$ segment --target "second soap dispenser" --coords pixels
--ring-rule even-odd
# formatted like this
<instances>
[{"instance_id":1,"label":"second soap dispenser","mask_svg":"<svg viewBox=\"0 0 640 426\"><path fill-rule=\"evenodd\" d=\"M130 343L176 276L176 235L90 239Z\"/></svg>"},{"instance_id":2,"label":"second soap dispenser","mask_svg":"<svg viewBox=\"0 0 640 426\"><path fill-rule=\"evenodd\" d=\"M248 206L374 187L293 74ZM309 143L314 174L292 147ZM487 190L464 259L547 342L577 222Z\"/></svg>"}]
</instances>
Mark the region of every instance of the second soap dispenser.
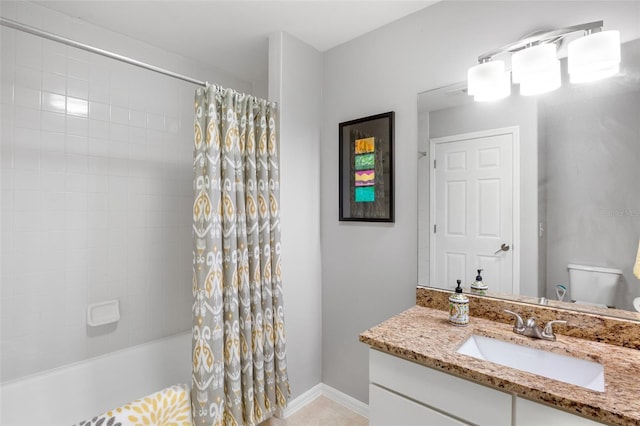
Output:
<instances>
[{"instance_id":1,"label":"second soap dispenser","mask_svg":"<svg viewBox=\"0 0 640 426\"><path fill-rule=\"evenodd\" d=\"M478 273L474 282L470 286L472 295L473 294L482 295L487 295L488 285L483 282L483 278L481 275L482 269L478 269L477 272Z\"/></svg>"}]
</instances>

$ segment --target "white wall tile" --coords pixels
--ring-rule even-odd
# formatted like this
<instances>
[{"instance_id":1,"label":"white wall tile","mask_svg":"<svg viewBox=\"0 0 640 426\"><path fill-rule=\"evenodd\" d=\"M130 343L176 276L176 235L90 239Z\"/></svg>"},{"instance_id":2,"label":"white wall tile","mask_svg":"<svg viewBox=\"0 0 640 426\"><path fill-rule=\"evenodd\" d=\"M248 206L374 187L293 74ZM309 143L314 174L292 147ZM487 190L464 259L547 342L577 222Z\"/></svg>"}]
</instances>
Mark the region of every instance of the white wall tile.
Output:
<instances>
[{"instance_id":1,"label":"white wall tile","mask_svg":"<svg viewBox=\"0 0 640 426\"><path fill-rule=\"evenodd\" d=\"M181 233L190 237L192 105L193 85L181 82L73 48L2 28L2 250L2 307L13 307L2 311L2 379L18 377L146 341L190 328L190 288L181 292L176 283L191 281L191 248ZM114 329L103 334L86 331L86 304L117 297L121 302L122 320ZM40 9L21 5L21 16ZM45 15L31 17L37 22ZM46 345L48 357L41 356Z\"/></svg>"},{"instance_id":2,"label":"white wall tile","mask_svg":"<svg viewBox=\"0 0 640 426\"><path fill-rule=\"evenodd\" d=\"M129 123L129 109L125 107L121 107L113 105L111 107L111 112L110 121L114 123L126 125L130 124Z\"/></svg>"},{"instance_id":3,"label":"white wall tile","mask_svg":"<svg viewBox=\"0 0 640 426\"><path fill-rule=\"evenodd\" d=\"M69 57L67 64L67 76L83 80L89 80L89 64L87 61L79 60Z\"/></svg>"},{"instance_id":4,"label":"white wall tile","mask_svg":"<svg viewBox=\"0 0 640 426\"><path fill-rule=\"evenodd\" d=\"M44 73L50 73L62 76L66 75L67 67L67 59L64 53L53 51L47 49L43 53L43 59L42 68ZM52 42L50 44L58 44Z\"/></svg>"},{"instance_id":5,"label":"white wall tile","mask_svg":"<svg viewBox=\"0 0 640 426\"><path fill-rule=\"evenodd\" d=\"M130 114L130 124L135 127L144 128L148 127L147 126L147 117L146 112L135 109L131 109Z\"/></svg>"},{"instance_id":6,"label":"white wall tile","mask_svg":"<svg viewBox=\"0 0 640 426\"><path fill-rule=\"evenodd\" d=\"M31 128L15 128L14 131L14 152L22 149L25 150L38 150L41 146L42 132L39 130Z\"/></svg>"},{"instance_id":7,"label":"white wall tile","mask_svg":"<svg viewBox=\"0 0 640 426\"><path fill-rule=\"evenodd\" d=\"M88 142L88 154L91 156L101 156L103 157L108 155L108 137L101 138L93 136L92 129L92 122L90 121L89 135ZM93 129L95 133L100 133L100 130ZM91 166L91 159L89 159L90 168ZM108 123L107 125L107 135L108 133Z\"/></svg>"},{"instance_id":8,"label":"white wall tile","mask_svg":"<svg viewBox=\"0 0 640 426\"><path fill-rule=\"evenodd\" d=\"M110 103L110 93L108 85L103 82L103 80L96 80L91 79L89 85L89 100L98 102L103 103Z\"/></svg>"},{"instance_id":9,"label":"white wall tile","mask_svg":"<svg viewBox=\"0 0 640 426\"><path fill-rule=\"evenodd\" d=\"M42 111L42 130L48 132L61 133L65 133L66 129L66 124L65 115L63 114L46 111Z\"/></svg>"},{"instance_id":10,"label":"white wall tile","mask_svg":"<svg viewBox=\"0 0 640 426\"><path fill-rule=\"evenodd\" d=\"M28 108L36 109L40 109L41 105L41 91L34 89L21 87L17 87L14 91L14 104L20 106Z\"/></svg>"},{"instance_id":11,"label":"white wall tile","mask_svg":"<svg viewBox=\"0 0 640 426\"><path fill-rule=\"evenodd\" d=\"M63 173L66 169L66 158L64 152L64 148L62 148L61 151L41 151L41 171L46 172ZM53 183L44 179L43 182L49 182L49 185ZM64 147L64 141L63 144Z\"/></svg>"},{"instance_id":12,"label":"white wall tile","mask_svg":"<svg viewBox=\"0 0 640 426\"><path fill-rule=\"evenodd\" d=\"M13 118L14 126L18 127L35 129L39 129L41 125L41 113L39 109L26 108L19 106L15 106L13 112Z\"/></svg>"},{"instance_id":13,"label":"white wall tile","mask_svg":"<svg viewBox=\"0 0 640 426\"><path fill-rule=\"evenodd\" d=\"M71 171L67 167L67 172L64 177L64 186L65 192L81 192L86 193L88 189L88 182L85 173L75 173ZM87 157L81 156L76 156L77 158L82 159Z\"/></svg>"},{"instance_id":14,"label":"white wall tile","mask_svg":"<svg viewBox=\"0 0 640 426\"><path fill-rule=\"evenodd\" d=\"M88 160L86 156L82 155L70 154L65 154L66 171L67 173L78 174L86 174L88 171Z\"/></svg>"},{"instance_id":15,"label":"white wall tile","mask_svg":"<svg viewBox=\"0 0 640 426\"><path fill-rule=\"evenodd\" d=\"M86 156L88 153L88 138L83 136L78 136L71 134L67 134L66 137L65 152L71 154L76 154Z\"/></svg>"},{"instance_id":16,"label":"white wall tile","mask_svg":"<svg viewBox=\"0 0 640 426\"><path fill-rule=\"evenodd\" d=\"M35 173L31 171L19 170L13 170L13 190L16 191L24 190L28 191L33 190L40 188L40 177L39 173Z\"/></svg>"},{"instance_id":17,"label":"white wall tile","mask_svg":"<svg viewBox=\"0 0 640 426\"><path fill-rule=\"evenodd\" d=\"M42 39L38 37L25 33L20 32L15 34L15 51L16 65L41 71L42 67Z\"/></svg>"},{"instance_id":18,"label":"white wall tile","mask_svg":"<svg viewBox=\"0 0 640 426\"><path fill-rule=\"evenodd\" d=\"M88 135L88 120L83 117L76 117L71 115L67 115L66 120L67 129L66 130L67 134L69 134L87 137Z\"/></svg>"},{"instance_id":19,"label":"white wall tile","mask_svg":"<svg viewBox=\"0 0 640 426\"><path fill-rule=\"evenodd\" d=\"M88 99L89 89L89 84L87 80L80 79L67 76L67 95L73 97L84 99Z\"/></svg>"},{"instance_id":20,"label":"white wall tile","mask_svg":"<svg viewBox=\"0 0 640 426\"><path fill-rule=\"evenodd\" d=\"M0 71L2 75L3 84L2 85L2 89L0 92L0 101L4 108L9 108L13 105L14 99L13 71L6 71L3 67ZM11 81L4 83L5 78L10 72L11 76Z\"/></svg>"},{"instance_id":21,"label":"white wall tile","mask_svg":"<svg viewBox=\"0 0 640 426\"><path fill-rule=\"evenodd\" d=\"M95 101L92 100L89 104L89 117L93 120L110 121L110 108L109 104ZM91 99L91 94L89 98Z\"/></svg>"},{"instance_id":22,"label":"white wall tile","mask_svg":"<svg viewBox=\"0 0 640 426\"><path fill-rule=\"evenodd\" d=\"M45 91L62 95L66 95L66 79L64 75L62 75L45 72L42 76L42 89Z\"/></svg>"},{"instance_id":23,"label":"white wall tile","mask_svg":"<svg viewBox=\"0 0 640 426\"><path fill-rule=\"evenodd\" d=\"M109 126L109 139L116 141L128 141L128 126L111 122Z\"/></svg>"},{"instance_id":24,"label":"white wall tile","mask_svg":"<svg viewBox=\"0 0 640 426\"><path fill-rule=\"evenodd\" d=\"M42 92L42 110L47 111L64 114L66 111L66 96L63 94L46 91ZM64 92L64 85L62 91Z\"/></svg>"},{"instance_id":25,"label":"white wall tile","mask_svg":"<svg viewBox=\"0 0 640 426\"><path fill-rule=\"evenodd\" d=\"M90 57L92 56L89 52L73 47L68 47L68 57L71 59L88 63L90 61Z\"/></svg>"},{"instance_id":26,"label":"white wall tile","mask_svg":"<svg viewBox=\"0 0 640 426\"><path fill-rule=\"evenodd\" d=\"M164 120L164 115L160 114L152 113L148 113L147 116L147 127L150 129L154 130L163 131L165 127Z\"/></svg>"},{"instance_id":27,"label":"white wall tile","mask_svg":"<svg viewBox=\"0 0 640 426\"><path fill-rule=\"evenodd\" d=\"M89 105L87 100L83 99L75 98L71 97L67 97L66 110L67 114L73 115L81 117L88 117L89 111Z\"/></svg>"},{"instance_id":28,"label":"white wall tile","mask_svg":"<svg viewBox=\"0 0 640 426\"><path fill-rule=\"evenodd\" d=\"M39 147L31 148L27 146L20 145L16 145L14 149L13 158L13 167L16 169L38 171L40 167L40 152Z\"/></svg>"},{"instance_id":29,"label":"white wall tile","mask_svg":"<svg viewBox=\"0 0 640 426\"><path fill-rule=\"evenodd\" d=\"M16 64L14 76L14 85L17 87L23 87L35 89L40 90L42 87L42 71L22 66Z\"/></svg>"},{"instance_id":30,"label":"white wall tile","mask_svg":"<svg viewBox=\"0 0 640 426\"><path fill-rule=\"evenodd\" d=\"M107 121L103 121L91 119L89 121L89 128L88 133L91 138L95 138L105 140L109 138L109 124Z\"/></svg>"},{"instance_id":31,"label":"white wall tile","mask_svg":"<svg viewBox=\"0 0 640 426\"><path fill-rule=\"evenodd\" d=\"M42 212L61 211L65 211L65 203L66 193L62 191L57 192L53 192L43 191L41 196L42 208Z\"/></svg>"}]
</instances>

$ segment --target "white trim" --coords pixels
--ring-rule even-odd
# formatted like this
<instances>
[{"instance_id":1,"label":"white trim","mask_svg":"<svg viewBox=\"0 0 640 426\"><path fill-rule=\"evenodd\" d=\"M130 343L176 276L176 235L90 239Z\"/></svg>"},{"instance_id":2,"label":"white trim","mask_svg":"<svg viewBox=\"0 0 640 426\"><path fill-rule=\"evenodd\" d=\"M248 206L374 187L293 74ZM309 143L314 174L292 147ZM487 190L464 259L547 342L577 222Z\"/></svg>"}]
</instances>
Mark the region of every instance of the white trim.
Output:
<instances>
[{"instance_id":1,"label":"white trim","mask_svg":"<svg viewBox=\"0 0 640 426\"><path fill-rule=\"evenodd\" d=\"M366 418L370 417L369 416L369 406L363 402L356 399L332 387L322 383L322 395L328 398L350 410Z\"/></svg>"},{"instance_id":2,"label":"white trim","mask_svg":"<svg viewBox=\"0 0 640 426\"><path fill-rule=\"evenodd\" d=\"M299 396L289 402L281 417L283 418L287 418L313 401L322 395L322 388L323 384L319 383Z\"/></svg>"},{"instance_id":3,"label":"white trim","mask_svg":"<svg viewBox=\"0 0 640 426\"><path fill-rule=\"evenodd\" d=\"M513 217L512 221L513 231L513 245L512 243L513 257L512 263L513 285L514 294L520 294L521 273L520 272L521 258L523 254L520 249L521 235L521 215L520 211L521 197L521 184L520 171L521 165L520 142L520 126L513 126L502 129L512 133L513 137L512 157L513 157L512 165L513 179Z\"/></svg>"},{"instance_id":4,"label":"white trim","mask_svg":"<svg viewBox=\"0 0 640 426\"><path fill-rule=\"evenodd\" d=\"M323 383L319 383L296 398L290 401L287 407L282 414L277 416L285 419L289 417L312 402L319 397L323 396L364 417L368 418L369 409L367 404L352 397L334 388Z\"/></svg>"},{"instance_id":5,"label":"white trim","mask_svg":"<svg viewBox=\"0 0 640 426\"><path fill-rule=\"evenodd\" d=\"M520 173L521 162L520 155L520 139L519 126L505 127L429 139L430 162L429 166L430 174L430 219L429 223L430 243L429 251L430 255L429 280L432 287L436 281L436 252L435 248L436 236L433 232L436 219L436 204L435 199L436 184L434 163L436 144L495 136L508 134L512 135L512 177L513 181L512 200L512 234L513 240L511 245L512 251L512 286L514 294L520 294L520 266L522 253L519 248L521 223L520 208L520 194L521 190Z\"/></svg>"}]
</instances>

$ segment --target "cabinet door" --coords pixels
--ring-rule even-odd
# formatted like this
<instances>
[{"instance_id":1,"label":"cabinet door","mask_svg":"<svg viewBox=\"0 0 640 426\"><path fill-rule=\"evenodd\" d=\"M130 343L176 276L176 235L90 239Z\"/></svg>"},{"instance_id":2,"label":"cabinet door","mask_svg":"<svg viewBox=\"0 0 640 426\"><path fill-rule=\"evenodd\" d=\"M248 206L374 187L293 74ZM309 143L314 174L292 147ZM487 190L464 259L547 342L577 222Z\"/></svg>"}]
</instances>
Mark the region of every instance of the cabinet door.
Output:
<instances>
[{"instance_id":1,"label":"cabinet door","mask_svg":"<svg viewBox=\"0 0 640 426\"><path fill-rule=\"evenodd\" d=\"M538 403L517 397L515 407L515 426L537 426L541 425L548 426L590 426L601 425L601 423L588 419L563 411Z\"/></svg>"},{"instance_id":2,"label":"cabinet door","mask_svg":"<svg viewBox=\"0 0 640 426\"><path fill-rule=\"evenodd\" d=\"M468 425L457 420L403 397L372 384L369 385L369 426L423 426L427 425L450 426L455 426Z\"/></svg>"},{"instance_id":3,"label":"cabinet door","mask_svg":"<svg viewBox=\"0 0 640 426\"><path fill-rule=\"evenodd\" d=\"M370 382L408 397L422 404L470 423L483 426L512 426L512 395L412 362L375 350L371 349L369 378Z\"/></svg>"}]
</instances>

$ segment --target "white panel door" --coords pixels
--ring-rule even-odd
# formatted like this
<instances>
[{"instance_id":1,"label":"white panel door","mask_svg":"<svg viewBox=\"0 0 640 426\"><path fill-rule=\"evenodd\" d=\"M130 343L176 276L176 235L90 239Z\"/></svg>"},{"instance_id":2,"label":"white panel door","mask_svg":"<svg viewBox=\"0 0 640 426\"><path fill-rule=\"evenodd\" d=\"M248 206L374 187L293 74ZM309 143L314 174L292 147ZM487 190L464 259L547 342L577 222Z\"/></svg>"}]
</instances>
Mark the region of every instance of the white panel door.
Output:
<instances>
[{"instance_id":1,"label":"white panel door","mask_svg":"<svg viewBox=\"0 0 640 426\"><path fill-rule=\"evenodd\" d=\"M431 285L442 288L454 288L458 278L467 286L474 281L477 269L483 269L483 277L491 292L513 293L518 291L518 281L514 273L514 199L514 147L517 137L516 128L509 128L440 138L431 140L432 162L432 250Z\"/></svg>"}]
</instances>

